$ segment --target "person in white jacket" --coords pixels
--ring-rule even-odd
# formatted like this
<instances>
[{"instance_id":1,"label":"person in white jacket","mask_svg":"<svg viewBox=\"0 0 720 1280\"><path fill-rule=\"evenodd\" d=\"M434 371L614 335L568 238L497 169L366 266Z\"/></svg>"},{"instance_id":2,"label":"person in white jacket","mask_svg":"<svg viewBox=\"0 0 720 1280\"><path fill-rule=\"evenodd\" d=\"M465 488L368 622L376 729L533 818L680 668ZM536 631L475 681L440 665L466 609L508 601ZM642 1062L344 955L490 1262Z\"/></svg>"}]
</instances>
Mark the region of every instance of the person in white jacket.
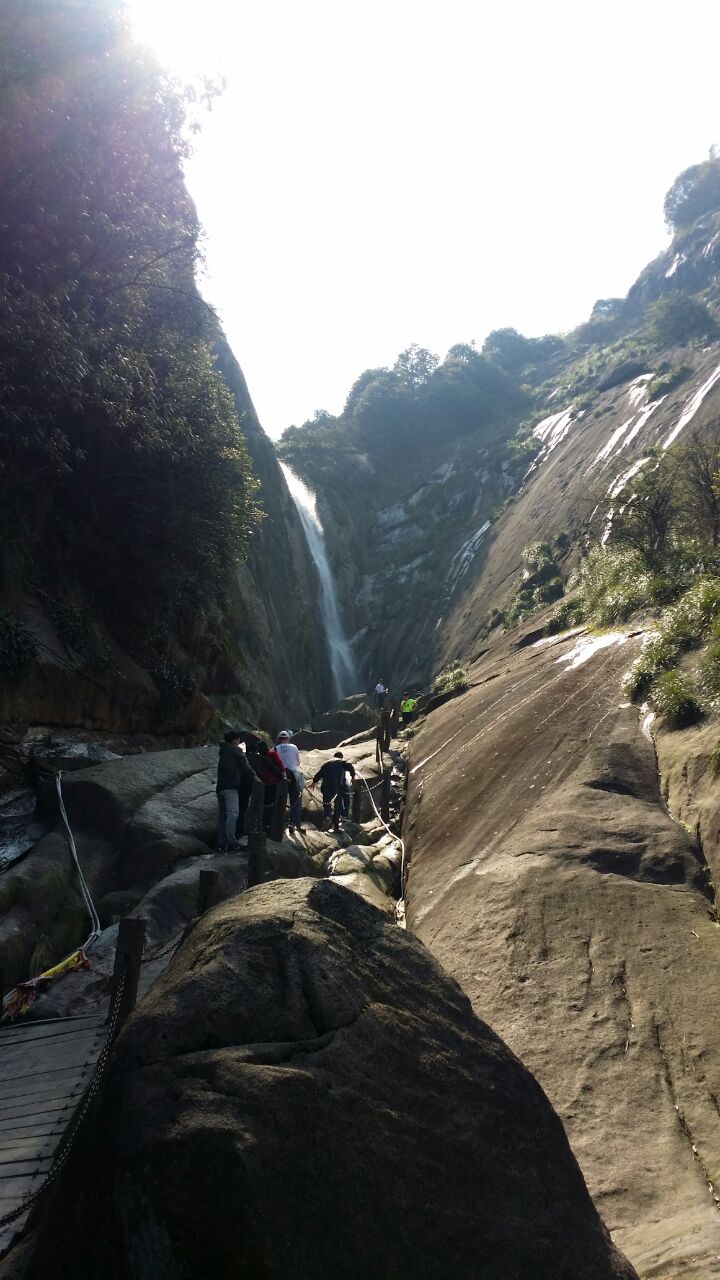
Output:
<instances>
[{"instance_id":1,"label":"person in white jacket","mask_svg":"<svg viewBox=\"0 0 720 1280\"><path fill-rule=\"evenodd\" d=\"M300 756L298 748L290 741L291 735L290 730L281 730L277 736L276 750L285 768L288 780L288 793L290 805L288 828L289 833L293 834L296 828L301 833L305 832L301 826L301 798L304 785L304 777L300 765Z\"/></svg>"}]
</instances>

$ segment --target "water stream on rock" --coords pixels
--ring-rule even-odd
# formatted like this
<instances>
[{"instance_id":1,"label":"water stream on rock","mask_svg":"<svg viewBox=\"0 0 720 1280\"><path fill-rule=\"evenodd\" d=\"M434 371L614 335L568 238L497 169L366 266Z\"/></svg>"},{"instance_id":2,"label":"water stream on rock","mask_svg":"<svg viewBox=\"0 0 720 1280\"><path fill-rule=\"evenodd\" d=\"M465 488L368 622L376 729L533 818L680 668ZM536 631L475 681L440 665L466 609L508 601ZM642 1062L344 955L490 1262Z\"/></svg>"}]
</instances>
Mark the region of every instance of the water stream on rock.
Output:
<instances>
[{"instance_id":1,"label":"water stream on rock","mask_svg":"<svg viewBox=\"0 0 720 1280\"><path fill-rule=\"evenodd\" d=\"M335 694L338 700L356 690L360 686L351 647L342 627L334 581L327 556L323 527L318 515L316 495L281 461L280 466L297 509L312 559L318 573L321 589L320 608L328 645Z\"/></svg>"}]
</instances>

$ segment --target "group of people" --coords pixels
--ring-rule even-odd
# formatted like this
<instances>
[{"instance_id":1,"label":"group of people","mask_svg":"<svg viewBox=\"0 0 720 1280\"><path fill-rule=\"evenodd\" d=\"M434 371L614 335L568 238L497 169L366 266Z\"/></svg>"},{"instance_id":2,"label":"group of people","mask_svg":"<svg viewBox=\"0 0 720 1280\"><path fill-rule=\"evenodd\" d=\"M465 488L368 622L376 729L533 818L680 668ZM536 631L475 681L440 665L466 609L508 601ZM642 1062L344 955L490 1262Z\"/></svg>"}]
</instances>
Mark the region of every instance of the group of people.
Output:
<instances>
[{"instance_id":1,"label":"group of people","mask_svg":"<svg viewBox=\"0 0 720 1280\"><path fill-rule=\"evenodd\" d=\"M409 725L415 719L417 704L417 699L406 693L400 701L399 709L402 716L404 726ZM379 680L374 689L375 703L376 710L380 711L387 710L387 701L390 694L389 688L385 686L383 681Z\"/></svg>"},{"instance_id":2,"label":"group of people","mask_svg":"<svg viewBox=\"0 0 720 1280\"><path fill-rule=\"evenodd\" d=\"M258 777L265 787L263 828L269 830L279 782L286 781L288 788L288 832L305 834L301 823L301 804L305 781L298 748L291 741L290 730L281 730L273 747L262 740L240 731L227 731L219 748L217 787L218 814L215 843L217 853L235 852L248 846L242 838L254 780ZM323 827L339 829L340 819L349 815L351 784L355 777L355 767L337 750L331 760L324 763L313 778L309 790L319 785L323 808Z\"/></svg>"}]
</instances>

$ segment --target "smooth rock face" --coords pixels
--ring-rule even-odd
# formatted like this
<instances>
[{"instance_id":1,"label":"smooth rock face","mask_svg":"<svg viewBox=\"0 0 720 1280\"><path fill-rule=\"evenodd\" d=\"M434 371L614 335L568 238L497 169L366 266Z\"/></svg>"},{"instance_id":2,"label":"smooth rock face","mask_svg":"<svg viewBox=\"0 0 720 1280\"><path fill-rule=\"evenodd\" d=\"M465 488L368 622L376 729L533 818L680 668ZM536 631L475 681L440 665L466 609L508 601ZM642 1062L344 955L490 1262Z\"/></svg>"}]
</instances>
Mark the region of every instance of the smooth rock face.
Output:
<instances>
[{"instance_id":1,"label":"smooth rock face","mask_svg":"<svg viewBox=\"0 0 720 1280\"><path fill-rule=\"evenodd\" d=\"M594 650L583 637L561 637L521 648L513 634L470 670L471 690L430 716L413 741L407 835L409 859L408 923L465 989L478 1015L488 1020L537 1077L562 1117L588 1186L615 1239L643 1276L674 1280L720 1276L720 1216L716 1202L720 1161L720 926L701 848L663 806L653 744L642 732L639 710L624 701L619 681L636 654L640 639L598 637Z\"/></svg>"},{"instance_id":2,"label":"smooth rock face","mask_svg":"<svg viewBox=\"0 0 720 1280\"><path fill-rule=\"evenodd\" d=\"M487 1026L472 1014L468 1000L417 941L388 923L380 913L330 881L299 880L262 886L214 910L200 924L141 1004L120 1038L95 1127L82 1136L37 1244L28 1275L35 1280L90 1274L108 1280L405 1280L629 1280L635 1273L613 1248L587 1193L560 1124L536 1082Z\"/></svg>"}]
</instances>

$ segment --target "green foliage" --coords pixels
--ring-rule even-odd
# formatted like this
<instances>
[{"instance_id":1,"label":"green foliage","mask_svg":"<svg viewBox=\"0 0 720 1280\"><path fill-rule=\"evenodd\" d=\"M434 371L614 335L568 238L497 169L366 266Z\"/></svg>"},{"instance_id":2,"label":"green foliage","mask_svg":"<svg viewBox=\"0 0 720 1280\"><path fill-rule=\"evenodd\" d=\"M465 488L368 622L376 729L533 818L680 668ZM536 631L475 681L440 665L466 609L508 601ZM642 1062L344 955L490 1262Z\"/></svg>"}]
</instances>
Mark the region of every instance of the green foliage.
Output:
<instances>
[{"instance_id":1,"label":"green foliage","mask_svg":"<svg viewBox=\"0 0 720 1280\"><path fill-rule=\"evenodd\" d=\"M37 645L31 633L15 615L8 611L0 608L0 679L19 680L26 675L37 657Z\"/></svg>"},{"instance_id":2,"label":"green foliage","mask_svg":"<svg viewBox=\"0 0 720 1280\"><path fill-rule=\"evenodd\" d=\"M176 664L166 657L161 657L150 670L150 674L157 686L161 694L161 704L163 709L166 713L179 705L186 705L190 700L196 688L195 682L189 672Z\"/></svg>"},{"instance_id":3,"label":"green foliage","mask_svg":"<svg viewBox=\"0 0 720 1280\"><path fill-rule=\"evenodd\" d=\"M692 371L689 365L682 364L674 367L668 367L650 380L647 385L648 401L651 402L667 394L687 379Z\"/></svg>"},{"instance_id":4,"label":"green foliage","mask_svg":"<svg viewBox=\"0 0 720 1280\"><path fill-rule=\"evenodd\" d=\"M31 549L35 567L51 571L55 558L70 561L111 621L147 617L195 592L208 599L220 593L257 519L256 488L233 399L216 367L213 346L218 328L194 287L194 270L199 257L197 219L182 178L184 99L131 44L113 0L99 0L80 22L73 0L34 0L5 7L0 18L0 108L3 114L0 198L0 278L5 300L0 329L4 357L0 372L0 548L16 541Z\"/></svg>"},{"instance_id":5,"label":"green foliage","mask_svg":"<svg viewBox=\"0 0 720 1280\"><path fill-rule=\"evenodd\" d=\"M715 638L720 628L720 578L707 576L701 578L674 603L662 612L656 633L647 643L625 677L623 687L626 695L636 700L648 698L670 727L678 728L698 720L704 708L714 705L720 691L720 639ZM683 654L702 645L708 639L712 640L700 658L695 687L690 675L676 669Z\"/></svg>"},{"instance_id":6,"label":"green foliage","mask_svg":"<svg viewBox=\"0 0 720 1280\"><path fill-rule=\"evenodd\" d=\"M565 343L561 337L553 335L529 339L513 328L504 328L490 332L483 343L482 354L509 374L517 374L553 354L563 349Z\"/></svg>"},{"instance_id":7,"label":"green foliage","mask_svg":"<svg viewBox=\"0 0 720 1280\"><path fill-rule=\"evenodd\" d=\"M82 608L66 600L57 600L42 593L45 609L54 623L61 638L67 647L73 651L84 665L107 669L114 665L111 653L107 645L98 638L94 625L89 621L87 608Z\"/></svg>"},{"instance_id":8,"label":"green foliage","mask_svg":"<svg viewBox=\"0 0 720 1280\"><path fill-rule=\"evenodd\" d=\"M589 553L568 581L568 591L574 592L574 608L578 619L604 626L626 620L641 608L649 606L652 602L651 578L639 554L633 550L596 547Z\"/></svg>"},{"instance_id":9,"label":"green foliage","mask_svg":"<svg viewBox=\"0 0 720 1280\"><path fill-rule=\"evenodd\" d=\"M706 336L714 331L715 324L705 304L678 290L674 290L663 295L650 305L647 314L647 333L651 340L659 346L667 346Z\"/></svg>"},{"instance_id":10,"label":"green foliage","mask_svg":"<svg viewBox=\"0 0 720 1280\"><path fill-rule=\"evenodd\" d=\"M692 166L679 175L666 195L664 206L665 219L669 229L676 231L691 225L704 214L720 209L720 160L711 154L710 159L700 164Z\"/></svg>"},{"instance_id":11,"label":"green foliage","mask_svg":"<svg viewBox=\"0 0 720 1280\"><path fill-rule=\"evenodd\" d=\"M549 545L538 541L525 548L522 555L524 579L505 616L505 623L509 628L530 617L540 609L562 596L564 589L562 577Z\"/></svg>"},{"instance_id":12,"label":"green foliage","mask_svg":"<svg viewBox=\"0 0 720 1280\"><path fill-rule=\"evenodd\" d=\"M684 673L676 669L661 672L654 683L652 689L652 700L655 708L668 728L679 729L696 722L702 717L703 712L689 679Z\"/></svg>"},{"instance_id":13,"label":"green foliage","mask_svg":"<svg viewBox=\"0 0 720 1280\"><path fill-rule=\"evenodd\" d=\"M657 635L649 640L623 680L623 691L626 696L639 701L648 696L657 677L664 671L671 669L677 662L680 650L678 645L667 636Z\"/></svg>"},{"instance_id":14,"label":"green foliage","mask_svg":"<svg viewBox=\"0 0 720 1280\"><path fill-rule=\"evenodd\" d=\"M698 688L705 702L715 702L720 695L720 641L714 639L706 648L701 657L698 668L697 679Z\"/></svg>"},{"instance_id":15,"label":"green foliage","mask_svg":"<svg viewBox=\"0 0 720 1280\"><path fill-rule=\"evenodd\" d=\"M576 598L563 599L546 624L545 629L545 635L552 635L564 632L573 628L583 621L582 605Z\"/></svg>"},{"instance_id":16,"label":"green foliage","mask_svg":"<svg viewBox=\"0 0 720 1280\"><path fill-rule=\"evenodd\" d=\"M612 544L624 546L638 553L645 567L655 571L667 562L670 553L672 533L678 514L677 455L662 454L645 467L633 481L634 493L622 512L615 516L612 527Z\"/></svg>"},{"instance_id":17,"label":"green foliage","mask_svg":"<svg viewBox=\"0 0 720 1280\"><path fill-rule=\"evenodd\" d=\"M435 679L433 685L433 694L444 694L464 691L468 686L466 671L456 662L444 668Z\"/></svg>"}]
</instances>

